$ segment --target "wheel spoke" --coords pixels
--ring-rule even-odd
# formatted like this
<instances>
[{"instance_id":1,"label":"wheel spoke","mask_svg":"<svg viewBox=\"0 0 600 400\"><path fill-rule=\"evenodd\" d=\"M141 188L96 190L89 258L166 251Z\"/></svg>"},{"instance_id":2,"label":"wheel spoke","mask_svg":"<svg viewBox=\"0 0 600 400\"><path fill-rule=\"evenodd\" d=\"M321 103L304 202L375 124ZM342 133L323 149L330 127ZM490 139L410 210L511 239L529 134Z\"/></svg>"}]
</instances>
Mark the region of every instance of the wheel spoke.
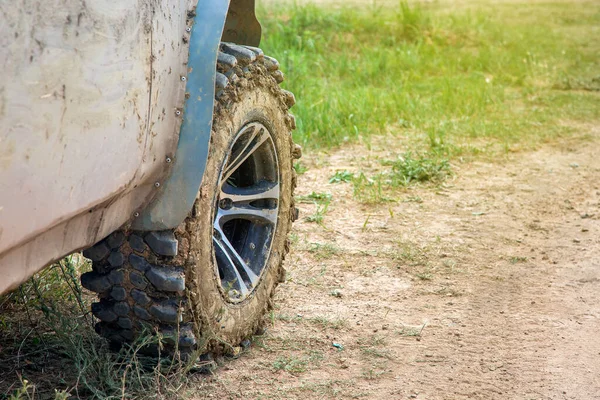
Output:
<instances>
[{"instance_id":1,"label":"wheel spoke","mask_svg":"<svg viewBox=\"0 0 600 400\"><path fill-rule=\"evenodd\" d=\"M216 221L221 226L227 222L236 219L242 219L257 223L275 225L277 218L278 209L261 208L257 208L250 205L240 205L232 205L230 209L219 209L217 214Z\"/></svg>"},{"instance_id":2,"label":"wheel spoke","mask_svg":"<svg viewBox=\"0 0 600 400\"><path fill-rule=\"evenodd\" d=\"M219 198L223 199L227 198L231 200L234 205L247 204L259 200L273 200L278 201L279 197L279 184L267 181L262 181L250 187L238 188L226 183L223 184L221 190Z\"/></svg>"},{"instance_id":3,"label":"wheel spoke","mask_svg":"<svg viewBox=\"0 0 600 400\"><path fill-rule=\"evenodd\" d=\"M250 135L250 137L243 148L228 163L222 176L222 182L225 182L256 150L260 148L265 141L270 137L267 131L263 128L258 128L254 126L249 129L253 129L253 131Z\"/></svg>"},{"instance_id":4,"label":"wheel spoke","mask_svg":"<svg viewBox=\"0 0 600 400\"><path fill-rule=\"evenodd\" d=\"M216 232L213 236L213 241L222 254L225 262L222 267L226 269L223 273L226 279L229 276L235 277L239 283L241 295L245 297L251 288L257 283L259 278L248 266L226 237L223 231L215 225ZM242 274L247 278L248 279L243 279Z\"/></svg>"},{"instance_id":5,"label":"wheel spoke","mask_svg":"<svg viewBox=\"0 0 600 400\"><path fill-rule=\"evenodd\" d=\"M237 268L234 262L231 258L221 240L213 235L213 240L215 247L217 258L221 261L218 265L223 277L223 281L227 283L226 287L231 287L231 289L237 289L243 298L248 295L248 289Z\"/></svg>"}]
</instances>

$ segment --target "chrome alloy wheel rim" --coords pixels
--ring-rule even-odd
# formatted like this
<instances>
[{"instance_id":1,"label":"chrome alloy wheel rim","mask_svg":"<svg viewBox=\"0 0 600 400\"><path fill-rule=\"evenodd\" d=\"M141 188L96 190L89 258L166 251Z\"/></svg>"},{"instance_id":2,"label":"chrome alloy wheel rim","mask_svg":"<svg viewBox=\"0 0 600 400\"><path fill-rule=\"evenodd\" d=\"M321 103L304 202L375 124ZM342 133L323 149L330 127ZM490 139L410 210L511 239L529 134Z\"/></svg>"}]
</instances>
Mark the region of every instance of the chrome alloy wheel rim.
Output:
<instances>
[{"instance_id":1,"label":"chrome alloy wheel rim","mask_svg":"<svg viewBox=\"0 0 600 400\"><path fill-rule=\"evenodd\" d=\"M273 236L276 230L279 208L280 178L278 161L274 143L270 131L260 122L253 122L244 126L236 136L221 169L218 184L219 189L216 199L213 227L213 249L217 276L221 284L222 294L227 301L237 303L246 299L256 288L266 267L271 250Z\"/></svg>"}]
</instances>

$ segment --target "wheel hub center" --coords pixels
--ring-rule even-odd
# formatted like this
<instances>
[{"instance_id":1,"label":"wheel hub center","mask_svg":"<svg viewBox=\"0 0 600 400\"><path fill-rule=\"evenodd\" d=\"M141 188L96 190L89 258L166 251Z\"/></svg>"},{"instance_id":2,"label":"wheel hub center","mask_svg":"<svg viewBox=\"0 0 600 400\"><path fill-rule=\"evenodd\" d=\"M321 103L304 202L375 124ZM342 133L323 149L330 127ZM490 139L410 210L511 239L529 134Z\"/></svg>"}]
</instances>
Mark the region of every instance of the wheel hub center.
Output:
<instances>
[{"instance_id":1,"label":"wheel hub center","mask_svg":"<svg viewBox=\"0 0 600 400\"><path fill-rule=\"evenodd\" d=\"M219 208L223 209L224 210L228 210L232 208L233 206L233 201L229 198L224 198L220 200L219 201Z\"/></svg>"}]
</instances>

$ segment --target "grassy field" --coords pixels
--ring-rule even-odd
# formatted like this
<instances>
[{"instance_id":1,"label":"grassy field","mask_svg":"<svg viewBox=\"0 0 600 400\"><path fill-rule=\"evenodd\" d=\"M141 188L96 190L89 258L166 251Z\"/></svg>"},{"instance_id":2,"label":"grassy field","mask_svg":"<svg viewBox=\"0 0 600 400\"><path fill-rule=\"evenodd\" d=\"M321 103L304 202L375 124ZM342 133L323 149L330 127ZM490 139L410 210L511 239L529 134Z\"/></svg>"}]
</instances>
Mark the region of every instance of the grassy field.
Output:
<instances>
[{"instance_id":1,"label":"grassy field","mask_svg":"<svg viewBox=\"0 0 600 400\"><path fill-rule=\"evenodd\" d=\"M597 2L549 3L474 5L453 8L443 4L409 5L400 2L393 9L373 6L324 8L313 6L288 5L259 9L265 52L279 59L287 77L285 87L296 94L297 104L293 109L298 127L294 138L308 151L327 150L351 142L368 142L372 135L389 134L399 139L392 145L405 155L397 160L383 161L390 168L384 184L402 186L413 182L439 180L452 173L448 161L456 157L496 157L506 152L527 149L571 134L584 126L600 122L600 8ZM69 258L42 273L15 292L0 299L0 386L9 392L0 399L66 398L70 395L101 399L116 398L160 398L180 396L194 392L193 382L168 361L144 361L137 353L136 346L114 354L94 335L89 308L90 299L81 292L77 277L82 264ZM356 197L380 202L384 195L376 191L383 180L342 171L331 177L334 182L354 182ZM312 218L319 224L331 202L331 195L314 193L298 199L320 205ZM333 254L336 248L313 248L316 253ZM12 377L23 371L20 381L6 381L3 377Z\"/></svg>"},{"instance_id":2,"label":"grassy field","mask_svg":"<svg viewBox=\"0 0 600 400\"><path fill-rule=\"evenodd\" d=\"M385 132L409 138L408 145L450 155L514 151L570 133L579 122L597 121L600 116L600 7L597 2L474 5L454 8L437 4L422 5L399 2L396 7L320 8L315 5L262 8L259 15L264 27L262 48L278 59L287 75L286 87L297 95L298 102L294 109L298 122L296 140L308 149L327 148Z\"/></svg>"}]
</instances>

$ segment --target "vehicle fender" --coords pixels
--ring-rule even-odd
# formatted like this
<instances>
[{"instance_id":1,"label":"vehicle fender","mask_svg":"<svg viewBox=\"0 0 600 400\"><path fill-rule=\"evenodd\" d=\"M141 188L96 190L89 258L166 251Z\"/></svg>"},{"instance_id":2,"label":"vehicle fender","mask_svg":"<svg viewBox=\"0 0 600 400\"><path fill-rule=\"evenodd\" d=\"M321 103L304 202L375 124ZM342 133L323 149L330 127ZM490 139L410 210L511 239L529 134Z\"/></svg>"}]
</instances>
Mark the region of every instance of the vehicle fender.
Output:
<instances>
[{"instance_id":1,"label":"vehicle fender","mask_svg":"<svg viewBox=\"0 0 600 400\"><path fill-rule=\"evenodd\" d=\"M186 101L182 110L177 110L183 119L176 151L171 160L171 172L163 182L157 182L158 190L151 202L143 209L136 213L131 225L134 230L162 230L175 228L185 219L193 205L200 187L208 156L213 116L216 62L217 54L229 8L229 1L219 0L199 0L195 12L190 12L189 56L187 65L186 88Z\"/></svg>"}]
</instances>

